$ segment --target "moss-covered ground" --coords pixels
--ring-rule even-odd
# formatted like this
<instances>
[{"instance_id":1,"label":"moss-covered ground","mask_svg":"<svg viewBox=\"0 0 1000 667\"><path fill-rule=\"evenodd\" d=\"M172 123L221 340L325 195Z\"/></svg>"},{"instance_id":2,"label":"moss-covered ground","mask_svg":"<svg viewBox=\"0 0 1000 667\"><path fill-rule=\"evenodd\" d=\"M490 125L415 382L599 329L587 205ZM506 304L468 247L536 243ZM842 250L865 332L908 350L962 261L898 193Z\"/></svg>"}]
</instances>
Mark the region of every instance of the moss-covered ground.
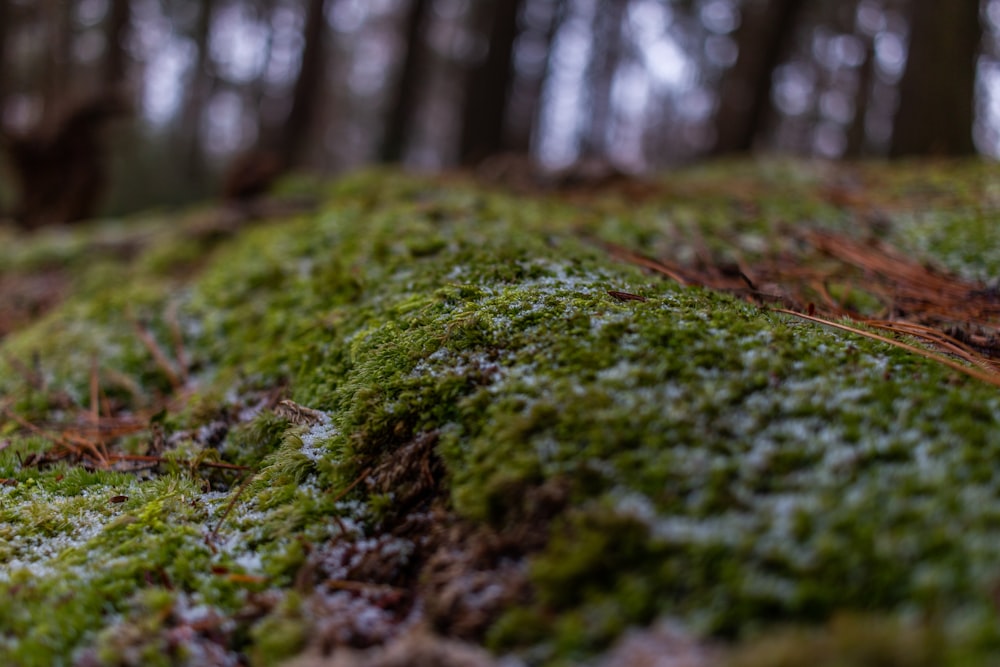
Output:
<instances>
[{"instance_id":1,"label":"moss-covered ground","mask_svg":"<svg viewBox=\"0 0 1000 667\"><path fill-rule=\"evenodd\" d=\"M682 285L610 256L602 241L681 263L758 259L797 251L788 228L825 230L859 238L874 234L911 256L993 286L1000 271L1000 168L982 163L841 166L773 162L716 165L601 194L511 194L458 177L425 178L371 171L316 188L320 202L314 211L240 226L215 222L213 210L96 223L24 237L7 230L0 244L0 286L50 285L42 296L5 294L0 360L0 663L16 665L267 665L298 655L377 647L417 631L467 642L527 664L627 664L613 646L626 632L666 622L705 650L703 665L988 665L1000 651L1000 388L883 342L803 321L733 295ZM872 301L862 291L851 296L860 310Z\"/></svg>"}]
</instances>

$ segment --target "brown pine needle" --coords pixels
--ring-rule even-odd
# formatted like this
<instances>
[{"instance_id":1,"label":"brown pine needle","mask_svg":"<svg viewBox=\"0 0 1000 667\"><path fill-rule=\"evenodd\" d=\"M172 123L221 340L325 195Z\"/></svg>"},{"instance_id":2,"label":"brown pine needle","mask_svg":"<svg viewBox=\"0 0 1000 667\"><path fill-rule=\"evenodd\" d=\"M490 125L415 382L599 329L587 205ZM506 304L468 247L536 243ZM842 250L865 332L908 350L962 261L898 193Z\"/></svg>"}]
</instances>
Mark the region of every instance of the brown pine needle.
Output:
<instances>
[{"instance_id":1,"label":"brown pine needle","mask_svg":"<svg viewBox=\"0 0 1000 667\"><path fill-rule=\"evenodd\" d=\"M849 332L888 344L935 361L974 378L995 386L1000 387L1000 376L982 371L959 363L949 358L912 345L858 328L839 323L816 316L812 316L782 308L773 308L772 311L790 315L819 324Z\"/></svg>"},{"instance_id":2,"label":"brown pine needle","mask_svg":"<svg viewBox=\"0 0 1000 667\"><path fill-rule=\"evenodd\" d=\"M677 269L664 263L632 251L620 245L609 242L602 242L602 244L609 253L613 256L624 261L629 262L667 276L674 280L683 286L688 286L690 283Z\"/></svg>"},{"instance_id":3,"label":"brown pine needle","mask_svg":"<svg viewBox=\"0 0 1000 667\"><path fill-rule=\"evenodd\" d=\"M349 493L369 475L371 471L370 467L363 470L361 474L344 489L342 490L334 497L332 502L335 503L342 499Z\"/></svg>"},{"instance_id":4,"label":"brown pine needle","mask_svg":"<svg viewBox=\"0 0 1000 667\"><path fill-rule=\"evenodd\" d=\"M241 483L233 497L227 505L223 514L215 527L210 533L207 538L208 542L210 543L215 541L222 526L232 511L238 500L250 483L256 476L256 474L247 474Z\"/></svg>"},{"instance_id":5,"label":"brown pine needle","mask_svg":"<svg viewBox=\"0 0 1000 667\"><path fill-rule=\"evenodd\" d=\"M888 320L875 320L861 319L860 322L869 326L916 337L928 342L979 367L989 373L1000 375L1000 369L988 359L977 353L957 339L931 327L909 322L899 322Z\"/></svg>"},{"instance_id":6,"label":"brown pine needle","mask_svg":"<svg viewBox=\"0 0 1000 667\"><path fill-rule=\"evenodd\" d=\"M342 490L333 498L332 502L335 503L341 500L348 494L358 485L367 478L371 471L371 467L368 467L350 484L346 488ZM340 529L342 534L346 535L349 531L339 516L332 514L332 517Z\"/></svg>"},{"instance_id":7,"label":"brown pine needle","mask_svg":"<svg viewBox=\"0 0 1000 667\"><path fill-rule=\"evenodd\" d=\"M696 229L686 241L694 246L699 258L695 266L681 267L650 258L609 242L601 244L612 256L677 280L684 285L695 285L749 298L759 306L772 305L784 307L776 310L836 326L830 320L843 318L878 329L914 337L979 369L974 371L943 355L917 352L981 379L1000 377L1000 292L979 281L964 278L920 260L880 240L806 228L786 230L796 249L758 258L750 270L739 263L739 273L710 257ZM914 351L916 347L881 337L892 345ZM849 327L852 331L872 338L871 333ZM740 279L752 275L752 281Z\"/></svg>"},{"instance_id":8,"label":"brown pine needle","mask_svg":"<svg viewBox=\"0 0 1000 667\"><path fill-rule=\"evenodd\" d=\"M173 389L176 390L183 386L182 380L175 369L169 359L155 339L149 329L138 320L133 318L132 323L137 336L151 355L158 368L167 376L168 381Z\"/></svg>"}]
</instances>

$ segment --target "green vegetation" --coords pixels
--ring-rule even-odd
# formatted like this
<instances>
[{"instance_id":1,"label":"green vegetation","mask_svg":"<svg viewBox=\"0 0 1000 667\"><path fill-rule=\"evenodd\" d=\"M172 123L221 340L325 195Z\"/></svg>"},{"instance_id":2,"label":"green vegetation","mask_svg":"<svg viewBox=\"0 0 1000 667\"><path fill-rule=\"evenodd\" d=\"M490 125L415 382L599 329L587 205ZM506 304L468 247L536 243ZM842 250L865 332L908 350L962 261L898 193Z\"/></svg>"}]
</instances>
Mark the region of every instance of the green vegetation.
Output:
<instances>
[{"instance_id":1,"label":"green vegetation","mask_svg":"<svg viewBox=\"0 0 1000 667\"><path fill-rule=\"evenodd\" d=\"M540 663L555 664L599 654L628 628L674 617L695 635L744 642L737 665L798 665L843 646L848 665L984 664L1000 643L995 595L1000 549L1000 389L884 343L803 322L731 296L675 283L611 258L595 238L685 263L701 252L748 261L794 246L780 231L790 224L860 234L874 216L883 239L967 276L995 277L1000 269L1000 174L994 164L916 165L897 169L777 163L718 166L672 176L636 200L509 196L468 183L372 172L327 187L318 211L222 234L205 234L206 212L20 238L3 249L6 275L26 275L57 261L75 276L62 304L0 341L0 387L7 416L0 416L0 596L0 662L7 664L226 664L217 656L243 654L259 665L296 654L311 641L362 646L391 638L418 597L437 629ZM114 414L156 425L115 439L113 452L162 457L158 467L125 472L135 461L36 464L58 436L86 422L95 380ZM447 548L472 550L479 539L498 554L467 567L495 580L497 592L474 591L443 613L435 603L433 568ZM88 259L108 230L134 235L133 252ZM856 621L835 622L830 635L780 629L790 623L810 625L867 614L881 634ZM344 630L362 607L377 621ZM849 205L830 185L853 188ZM934 626L932 640L907 623ZM477 614L483 617L466 633L459 624ZM453 572L441 586L464 585Z\"/></svg>"}]
</instances>

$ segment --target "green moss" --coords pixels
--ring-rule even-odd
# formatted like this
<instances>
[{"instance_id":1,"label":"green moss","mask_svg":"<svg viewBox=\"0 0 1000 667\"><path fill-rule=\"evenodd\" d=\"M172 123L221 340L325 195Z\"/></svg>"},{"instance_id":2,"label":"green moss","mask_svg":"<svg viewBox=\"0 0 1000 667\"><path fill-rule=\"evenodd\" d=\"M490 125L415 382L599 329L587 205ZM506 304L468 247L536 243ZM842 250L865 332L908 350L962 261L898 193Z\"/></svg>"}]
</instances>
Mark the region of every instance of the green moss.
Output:
<instances>
[{"instance_id":1,"label":"green moss","mask_svg":"<svg viewBox=\"0 0 1000 667\"><path fill-rule=\"evenodd\" d=\"M276 613L259 623L253 628L251 636L254 641L251 656L251 664L263 666L270 665L299 651L305 645L307 638L304 634L298 597L290 594Z\"/></svg>"},{"instance_id":2,"label":"green moss","mask_svg":"<svg viewBox=\"0 0 1000 667\"><path fill-rule=\"evenodd\" d=\"M75 651L92 650L106 664L161 660L170 629L185 622L188 605L235 619L221 650L243 652L268 665L302 648L312 626L292 588L307 569L312 548L347 533L369 536L406 510L407 488L379 487L372 472L430 433L442 468L441 502L471 525L506 532L525 524L545 539L526 559L532 594L509 606L487 633L492 646L554 663L593 656L630 626L675 616L699 634L739 640L788 622L817 624L846 611L871 613L888 625L916 612L942 619L940 644L883 664L918 665L950 653L965 634L996 620L989 592L999 554L1000 395L995 389L886 344L801 322L707 290L682 287L610 258L593 237L685 262L702 250L736 261L790 248L781 225L802 224L843 231L858 221L856 212L834 204L825 190L829 165L720 165L674 176L660 195L640 203L605 200L583 204L507 197L466 184L371 172L334 183L317 213L247 228L234 239L172 235L149 223L159 242L135 259L80 268L82 290L44 318L0 343L0 386L12 411L32 422L72 425L75 405L89 406L91 370L97 360L102 388L120 409L155 417L172 464L142 475L28 464L49 442L1 416L0 476L17 484L0 486L1 593L17 602L0 611L0 662L68 665ZM996 166L973 164L948 177L916 167L895 172L860 166L862 177L883 185L871 197L892 218L886 238L973 275L994 270L979 248L998 227L995 195L984 194ZM137 334L137 322L176 368L186 359L192 387L175 393L169 372ZM274 407L278 395L322 415L301 422ZM221 461L251 468L244 473L199 470L199 461ZM926 241L934 219L955 230L946 244ZM42 387L19 371L12 358L43 374ZM244 614L264 590L273 604ZM645 301L618 301L608 291L641 294ZM148 432L130 441L137 453L151 445ZM971 210L977 223L959 224ZM874 306L858 293L858 308ZM559 503L545 499L558 486Z\"/></svg>"}]
</instances>

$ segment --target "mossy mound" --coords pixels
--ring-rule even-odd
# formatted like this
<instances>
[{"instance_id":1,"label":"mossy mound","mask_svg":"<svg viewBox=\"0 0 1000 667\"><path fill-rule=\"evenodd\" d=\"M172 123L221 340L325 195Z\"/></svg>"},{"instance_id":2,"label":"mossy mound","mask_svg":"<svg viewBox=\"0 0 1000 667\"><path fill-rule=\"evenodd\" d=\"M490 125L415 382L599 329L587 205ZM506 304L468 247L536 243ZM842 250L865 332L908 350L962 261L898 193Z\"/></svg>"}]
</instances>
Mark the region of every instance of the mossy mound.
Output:
<instances>
[{"instance_id":1,"label":"mossy mound","mask_svg":"<svg viewBox=\"0 0 1000 667\"><path fill-rule=\"evenodd\" d=\"M968 278L989 279L1000 271L1000 170L986 163L843 168L798 163L726 165L664 177L663 182L597 196L510 196L464 181L371 172L325 187L317 211L240 228L207 225L211 212L13 239L1 277L15 280L60 266L60 302L0 341L0 479L0 590L0 662L7 664L269 664L302 652L382 645L418 626L538 665L596 659L626 631L670 617L703 641L750 642L737 664L789 664L772 657L840 651L856 664L985 664L1000 644L995 591L1000 565L1000 389L888 344L801 321L731 295L682 286L610 257L602 241L681 261L738 254L740 262L789 250L788 225L879 237ZM836 622L827 637L776 627L817 624L862 613L885 633L865 633L866 622ZM722 650L705 665L730 660Z\"/></svg>"}]
</instances>

